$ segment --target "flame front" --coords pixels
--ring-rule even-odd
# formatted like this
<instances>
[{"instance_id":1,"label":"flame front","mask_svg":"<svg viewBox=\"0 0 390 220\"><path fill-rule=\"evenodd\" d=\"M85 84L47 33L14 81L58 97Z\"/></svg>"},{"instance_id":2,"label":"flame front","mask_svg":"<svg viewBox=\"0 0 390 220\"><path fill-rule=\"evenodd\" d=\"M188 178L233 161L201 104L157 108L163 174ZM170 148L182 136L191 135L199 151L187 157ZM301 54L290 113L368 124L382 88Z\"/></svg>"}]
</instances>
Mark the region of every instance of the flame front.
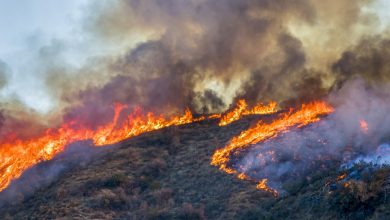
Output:
<instances>
[{"instance_id":1,"label":"flame front","mask_svg":"<svg viewBox=\"0 0 390 220\"><path fill-rule=\"evenodd\" d=\"M64 150L66 145L76 141L91 140L97 146L113 144L132 137L148 132L171 126L180 125L201 121L207 119L220 119L219 125L223 126L239 119L244 115L255 114L269 114L277 111L277 105L274 101L267 105L259 104L249 109L244 99L237 102L237 107L231 111L224 114L216 114L205 117L194 118L191 112L187 109L183 115L166 118L161 115L158 116L152 113L143 114L139 108L132 112L123 123L119 123L119 116L127 106L119 104L115 104L113 120L109 123L92 130L74 121L67 122L56 129L49 129L42 135L38 137L26 140L16 139L3 140L0 144L0 191L4 190L10 183L14 179L18 178L24 171L42 161L46 161L51 159ZM229 145L222 149L217 150L213 156L211 164L217 166L222 170L228 173L237 174L237 171L228 167L229 158L232 153L245 148L249 145L274 137L294 126L302 126L319 120L319 115L330 113L333 109L323 102L318 102L307 105L303 105L301 110L295 112L291 111L270 124L265 124L260 122L254 127L246 131L242 132L239 136L232 139ZM272 189L266 186L266 181L260 181L257 188L275 193ZM242 174L242 178L249 179L246 175Z\"/></svg>"},{"instance_id":2,"label":"flame front","mask_svg":"<svg viewBox=\"0 0 390 220\"><path fill-rule=\"evenodd\" d=\"M268 179L264 179L260 180L256 186L257 189L272 193L275 197L278 196L278 192L274 189L271 188L267 185Z\"/></svg>"},{"instance_id":3,"label":"flame front","mask_svg":"<svg viewBox=\"0 0 390 220\"><path fill-rule=\"evenodd\" d=\"M263 105L261 102L252 108L249 109L247 104L245 100L243 99L242 99L237 102L236 107L222 116L220 122L219 121L219 126L224 126L229 124L240 119L243 115L250 115L259 114L257 115L265 114L269 114L277 112L277 103L275 102L271 102L267 105Z\"/></svg>"},{"instance_id":4,"label":"flame front","mask_svg":"<svg viewBox=\"0 0 390 220\"><path fill-rule=\"evenodd\" d=\"M13 179L17 178L26 170L39 162L49 160L59 153L63 151L66 145L76 141L87 140L92 140L96 146L106 145L116 143L122 140L147 132L175 125L180 125L189 123L201 120L205 118L194 118L191 112L187 109L183 115L166 118L149 113L145 115L138 109L129 115L123 124L118 125L118 119L121 112L126 106L118 104L115 107L114 116L112 122L97 129L93 130L87 128L74 122L65 123L57 129L48 129L42 136L28 140L23 140L17 139L15 140L3 141L0 146L0 191L4 190L10 183Z\"/></svg>"},{"instance_id":5,"label":"flame front","mask_svg":"<svg viewBox=\"0 0 390 220\"><path fill-rule=\"evenodd\" d=\"M300 127L319 121L321 116L322 115L332 113L334 109L324 102L319 101L308 104L303 104L299 110L295 111L291 109L288 113L283 113L280 117L269 124L266 124L260 121L253 127L247 130L242 132L237 136L231 139L230 143L223 148L217 150L213 155L211 159L211 164L219 167L219 169L229 174L237 174L240 179L246 176L238 172L238 171L228 166L232 154L244 149L248 148L251 144L255 144L276 137L294 127ZM269 189L266 187L266 181L258 183L258 189Z\"/></svg>"}]
</instances>

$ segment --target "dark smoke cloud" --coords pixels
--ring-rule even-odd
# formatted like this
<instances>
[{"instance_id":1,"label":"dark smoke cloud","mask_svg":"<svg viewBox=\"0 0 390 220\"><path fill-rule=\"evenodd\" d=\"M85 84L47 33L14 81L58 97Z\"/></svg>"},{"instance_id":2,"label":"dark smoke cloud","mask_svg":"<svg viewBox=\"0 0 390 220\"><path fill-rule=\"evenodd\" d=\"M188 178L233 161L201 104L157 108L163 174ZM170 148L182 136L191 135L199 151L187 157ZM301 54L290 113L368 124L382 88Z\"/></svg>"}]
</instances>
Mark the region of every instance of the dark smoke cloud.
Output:
<instances>
[{"instance_id":1,"label":"dark smoke cloud","mask_svg":"<svg viewBox=\"0 0 390 220\"><path fill-rule=\"evenodd\" d=\"M165 112L191 107L198 112L210 112L221 111L226 104L222 100L220 92L203 87L209 80L216 80L226 85L239 83L239 81L249 77L244 84L253 89L242 87L238 95L254 102L260 99L269 99L284 95L280 91L283 86L277 82L286 81L294 71L302 69L305 62L305 54L298 39L289 34L286 25L286 20L292 16L312 23L316 15L309 2L301 0L292 2L278 1L207 1L119 1L117 8L100 8L100 15L92 17L94 22L88 27L105 39L116 39L120 36L125 37L132 31L152 30L158 32L156 39L142 43L131 49L123 56L108 64L109 70L115 74L108 83L101 87L87 89L77 95L83 106L99 105L108 107L114 101L140 105L147 109ZM260 71L265 81L252 81ZM71 109L67 115L79 114L80 109ZM272 63L266 62L273 59ZM241 78L240 73L245 73Z\"/></svg>"},{"instance_id":2,"label":"dark smoke cloud","mask_svg":"<svg viewBox=\"0 0 390 220\"><path fill-rule=\"evenodd\" d=\"M272 100L280 102L293 103L320 98L327 94L334 84L341 83L355 74L352 66L355 58L349 56L347 51L340 61L336 63L344 48L356 42L355 38L359 38L366 29L362 27L375 27L375 15L364 13L362 9L374 1L368 0L334 0L323 3L312 0L296 0L292 1L272 0L223 0L219 1L207 0L191 0L187 1L173 0L164 1L156 0L120 0L113 3L92 3L85 11L84 31L85 39L92 42L103 51L101 55L86 58L82 67L75 67L65 61L67 51L79 44L55 39L48 44L35 49L34 56L37 61L34 65L39 73L39 77L44 78L51 96L56 102L55 115L59 119L78 119L94 126L109 120L112 115L113 103L120 102L128 104L132 107L141 106L146 110L169 114L189 107L197 113L223 111L239 98L246 98L250 104L260 101L265 102ZM311 47L307 36L303 37L295 31L298 26L318 31L306 35L326 43ZM112 45L124 45L120 50L104 50ZM324 46L334 46L334 52L328 53ZM326 65L318 65L319 60L327 60ZM373 48L379 48L385 45L378 45ZM328 28L321 32L321 27ZM370 65L377 65L374 60Z\"/></svg>"},{"instance_id":3,"label":"dark smoke cloud","mask_svg":"<svg viewBox=\"0 0 390 220\"><path fill-rule=\"evenodd\" d=\"M375 86L379 83L385 83L389 82L390 78L390 38L383 38L380 36L376 36L374 37L368 37L363 39L359 44L348 50L343 53L341 57L337 62L333 64L332 69L334 73L338 79L338 83L342 83L353 77L359 76L363 78L368 82Z\"/></svg>"},{"instance_id":4,"label":"dark smoke cloud","mask_svg":"<svg viewBox=\"0 0 390 220\"><path fill-rule=\"evenodd\" d=\"M203 106L199 107L195 106L192 108L197 109L201 109L201 113L206 114L215 112L216 109L218 113L219 112L222 111L226 106L226 105L216 93L212 90L206 90L202 93L198 93L197 95L198 101L197 99L196 103L202 103L201 105Z\"/></svg>"},{"instance_id":5,"label":"dark smoke cloud","mask_svg":"<svg viewBox=\"0 0 390 220\"><path fill-rule=\"evenodd\" d=\"M173 0L164 1L154 0L121 0L114 3L93 3L87 10L84 24L85 38L97 43L98 48L116 44L125 46L119 50L102 53L103 55L86 58L83 66L77 68L66 62L65 55L70 42L55 40L37 49L34 56L37 60L34 68L45 81L57 106L49 116L42 116L29 109L24 109L23 105L16 99L1 108L6 121L16 120L15 125L23 124L27 119L37 123L37 127L56 126L63 120L75 119L94 127L111 119L115 102L125 103L132 107L139 106L148 111L167 114L176 113L187 107L198 113L215 112L223 111L239 98L246 98L250 104L260 101L265 102L272 100L288 105L324 97L331 91L340 88L342 84L358 74L368 81L382 81L388 79L386 61L388 50L380 50L388 47L387 34L372 37L364 31L375 28L375 15L364 13L362 8L374 2L370 0L334 0L324 3L312 0L296 0L292 1L272 0L224 0L220 1L204 0L191 0L187 1ZM302 36L296 32L297 27L305 27L308 34ZM310 38L318 39L318 46L311 45ZM366 36L359 45L355 45L362 36ZM43 125L38 121L47 121Z\"/></svg>"},{"instance_id":6,"label":"dark smoke cloud","mask_svg":"<svg viewBox=\"0 0 390 220\"><path fill-rule=\"evenodd\" d=\"M65 101L78 96L83 104L89 106L94 102L101 106L108 106L114 101L136 104L155 111L170 112L188 107L198 112L206 111L211 112L219 111L238 98L247 98L250 103L273 100L280 101L317 99L327 93L330 87L328 72L336 69L308 66L308 55L301 39L293 35L290 30L291 21L314 28L327 20L334 25L333 30L353 30L353 26L364 18L365 24L370 25L370 20L362 15L361 8L371 2L366 0L356 1L333 1L328 4L307 0L285 1L253 0L236 1L232 0L217 1L203 0L182 1L172 0L166 1L148 0L144 1L132 0L123 0L109 6L103 3L93 5L94 13L89 16L85 27L97 37L111 43L123 41L137 33L143 33L148 37L139 44L130 48L122 55L106 60L104 71L109 71L112 77L106 85L91 87L75 96L71 93L64 94ZM230 97L223 97L224 93L217 88L207 87L209 81L217 81L227 88L234 84L237 89ZM208 95L213 90L215 104L208 103L200 94ZM334 46L338 48L345 44L334 41ZM337 14L337 11L348 9L343 13ZM329 39L337 39L333 35Z\"/></svg>"}]
</instances>

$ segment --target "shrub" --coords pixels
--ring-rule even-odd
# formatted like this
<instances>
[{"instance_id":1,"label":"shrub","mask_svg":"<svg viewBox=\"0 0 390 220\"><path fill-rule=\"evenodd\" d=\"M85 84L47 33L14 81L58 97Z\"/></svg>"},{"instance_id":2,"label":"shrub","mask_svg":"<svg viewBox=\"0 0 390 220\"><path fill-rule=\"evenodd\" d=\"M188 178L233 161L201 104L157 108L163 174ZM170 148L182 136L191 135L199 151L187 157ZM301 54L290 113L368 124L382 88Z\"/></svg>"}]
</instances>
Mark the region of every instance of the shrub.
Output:
<instances>
[{"instance_id":1,"label":"shrub","mask_svg":"<svg viewBox=\"0 0 390 220\"><path fill-rule=\"evenodd\" d=\"M201 207L198 209L194 208L191 204L187 203L183 203L182 208L179 214L179 219L194 220L202 220L206 219L204 212L204 208L202 207Z\"/></svg>"},{"instance_id":2,"label":"shrub","mask_svg":"<svg viewBox=\"0 0 390 220\"><path fill-rule=\"evenodd\" d=\"M114 174L104 182L103 186L110 188L114 188L119 186L125 183L127 178L126 179L126 175L122 174Z\"/></svg>"},{"instance_id":3,"label":"shrub","mask_svg":"<svg viewBox=\"0 0 390 220\"><path fill-rule=\"evenodd\" d=\"M103 189L98 192L96 196L92 198L91 203L90 203L92 207L99 208L105 208L112 209L116 210L126 208L127 198L125 192L124 194L124 190L119 188L114 191L109 189Z\"/></svg>"},{"instance_id":4,"label":"shrub","mask_svg":"<svg viewBox=\"0 0 390 220\"><path fill-rule=\"evenodd\" d=\"M167 202L171 197L172 199L173 194L173 190L169 188L164 188L157 190L153 192L153 196L158 204L162 204Z\"/></svg>"}]
</instances>

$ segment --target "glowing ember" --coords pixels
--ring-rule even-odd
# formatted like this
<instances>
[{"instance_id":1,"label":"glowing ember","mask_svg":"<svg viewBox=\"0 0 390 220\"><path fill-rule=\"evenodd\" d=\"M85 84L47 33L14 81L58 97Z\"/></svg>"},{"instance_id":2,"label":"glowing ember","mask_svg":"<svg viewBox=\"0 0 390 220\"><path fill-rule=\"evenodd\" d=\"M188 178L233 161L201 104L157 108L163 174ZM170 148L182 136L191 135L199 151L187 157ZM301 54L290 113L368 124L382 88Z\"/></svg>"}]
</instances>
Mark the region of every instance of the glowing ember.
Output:
<instances>
[{"instance_id":1,"label":"glowing ember","mask_svg":"<svg viewBox=\"0 0 390 220\"><path fill-rule=\"evenodd\" d=\"M128 116L124 123L118 124L119 115L126 106L118 104L116 104L112 122L93 130L87 128L74 122L65 123L57 129L48 129L44 134L39 137L28 140L22 140L18 139L10 141L3 141L0 146L0 191L4 190L10 183L14 179L19 177L25 170L42 161L49 160L59 153L63 151L66 145L76 141L87 140L92 140L96 146L106 145L116 143L122 140L139 135L143 133L175 125L180 125L206 119L204 117L200 118L194 118L190 111L186 110L184 115L165 118L162 116L157 116L152 113L148 113L145 115L138 109Z\"/></svg>"},{"instance_id":2,"label":"glowing ember","mask_svg":"<svg viewBox=\"0 0 390 220\"><path fill-rule=\"evenodd\" d=\"M369 127L368 129L368 123L364 120L360 120L360 127L363 132L367 134L368 132Z\"/></svg>"},{"instance_id":3,"label":"glowing ember","mask_svg":"<svg viewBox=\"0 0 390 220\"><path fill-rule=\"evenodd\" d=\"M350 182L346 182L343 184L344 188L348 188L351 184Z\"/></svg>"},{"instance_id":4,"label":"glowing ember","mask_svg":"<svg viewBox=\"0 0 390 220\"><path fill-rule=\"evenodd\" d=\"M346 174L343 174L337 177L337 181L343 180L346 176Z\"/></svg>"},{"instance_id":5,"label":"glowing ember","mask_svg":"<svg viewBox=\"0 0 390 220\"><path fill-rule=\"evenodd\" d=\"M264 105L260 103L248 110L248 106L245 100L241 99L237 103L236 107L222 116L220 121L219 126L224 126L229 124L240 119L242 115L261 114L269 114L277 112L277 105L275 102L271 102L267 105Z\"/></svg>"},{"instance_id":6,"label":"glowing ember","mask_svg":"<svg viewBox=\"0 0 390 220\"><path fill-rule=\"evenodd\" d=\"M283 133L288 131L291 127L300 127L319 121L321 116L322 115L332 113L334 109L324 102L315 102L302 105L301 109L295 111L291 110L269 124L266 124L261 121L257 123L254 127L248 129L232 139L228 145L223 148L217 150L213 155L211 160L211 164L219 167L219 169L229 174L238 174L237 170L228 167L231 155L249 147L252 144L264 141L271 138L274 138Z\"/></svg>"},{"instance_id":7,"label":"glowing ember","mask_svg":"<svg viewBox=\"0 0 390 220\"><path fill-rule=\"evenodd\" d=\"M214 119L221 118L221 114L215 114L208 116L208 119Z\"/></svg>"}]
</instances>

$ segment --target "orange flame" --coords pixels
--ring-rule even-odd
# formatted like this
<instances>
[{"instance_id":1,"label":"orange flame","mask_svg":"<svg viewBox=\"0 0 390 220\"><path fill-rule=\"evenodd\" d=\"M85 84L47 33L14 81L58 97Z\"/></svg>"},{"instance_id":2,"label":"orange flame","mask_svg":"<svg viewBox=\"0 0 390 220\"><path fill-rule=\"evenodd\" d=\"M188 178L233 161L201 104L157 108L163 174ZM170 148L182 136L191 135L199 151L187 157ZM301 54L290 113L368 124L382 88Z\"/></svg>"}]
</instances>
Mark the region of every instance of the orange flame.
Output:
<instances>
[{"instance_id":1,"label":"orange flame","mask_svg":"<svg viewBox=\"0 0 390 220\"><path fill-rule=\"evenodd\" d=\"M337 177L337 181L343 180L347 175L345 172L344 174L340 175Z\"/></svg>"},{"instance_id":2,"label":"orange flame","mask_svg":"<svg viewBox=\"0 0 390 220\"><path fill-rule=\"evenodd\" d=\"M248 105L244 99L242 99L237 102L236 107L222 116L220 121L219 126L224 126L229 124L240 119L242 115L261 114L268 114L275 113L277 110L277 103L275 102L271 102L267 105L263 105L262 103L257 104L257 105L250 109L248 109Z\"/></svg>"},{"instance_id":3,"label":"orange flame","mask_svg":"<svg viewBox=\"0 0 390 220\"><path fill-rule=\"evenodd\" d=\"M369 126L368 128L368 123L364 120L360 120L360 127L363 132L363 133L367 134L368 132Z\"/></svg>"},{"instance_id":4,"label":"orange flame","mask_svg":"<svg viewBox=\"0 0 390 220\"><path fill-rule=\"evenodd\" d=\"M63 151L66 145L76 141L87 140L92 140L96 146L106 145L116 143L122 140L144 133L170 126L190 123L195 121L204 120L204 118L194 118L192 114L189 110L185 111L184 115L165 118L162 116L157 116L152 113L142 114L140 109L136 109L133 113L128 116L126 121L122 124L118 125L118 119L122 110L127 107L120 104L116 104L112 122L93 130L87 128L74 122L65 123L57 129L48 129L44 134L39 137L26 140L22 140L18 139L9 141L4 141L0 145L0 191L4 190L10 183L14 179L18 178L25 170L42 161L50 160L59 153Z\"/></svg>"},{"instance_id":5,"label":"orange flame","mask_svg":"<svg viewBox=\"0 0 390 220\"><path fill-rule=\"evenodd\" d=\"M345 182L343 185L344 188L348 188L351 184L350 182Z\"/></svg>"},{"instance_id":6,"label":"orange flame","mask_svg":"<svg viewBox=\"0 0 390 220\"><path fill-rule=\"evenodd\" d=\"M263 179L259 181L258 180L256 187L257 189L272 193L275 197L279 195L278 194L277 190L273 189L267 185L268 179ZM254 179L250 177L243 173L239 173L237 176L237 178L241 180L245 180L254 181Z\"/></svg>"},{"instance_id":7,"label":"orange flame","mask_svg":"<svg viewBox=\"0 0 390 220\"><path fill-rule=\"evenodd\" d=\"M181 125L204 120L209 119L221 118L220 124L227 124L239 119L242 115L255 114L265 114L276 112L277 107L276 103L272 102L266 106L259 104L248 110L245 100L240 100L237 105L239 110L233 111L225 114L223 119L221 114L216 114L205 117L194 118L191 112L187 109L183 115L166 118L161 115L157 116L152 113L142 114L141 110L137 109L127 117L124 123L118 124L118 120L121 113L127 106L119 104L115 104L113 120L109 123L99 127L95 130L88 128L73 121L65 123L56 129L48 129L45 133L38 137L27 140L17 139L11 139L0 142L0 192L6 188L12 180L18 178L27 169L42 161L50 160L65 149L65 146L75 141L88 140L92 140L96 146L101 146L111 144L148 132L176 125ZM243 148L250 143L255 143L273 137L282 132L295 125L303 125L320 119L316 117L320 114L330 113L332 109L324 103L316 103L301 107L302 110L293 114L291 112L285 115L284 118L278 120L269 125L264 125L260 122L257 126L244 132L238 137L234 138L226 148L218 150L213 156L212 160L212 164L229 173L237 173L236 171L227 167L230 154L235 151ZM243 174L242 178L250 178ZM290 122L284 122L287 118Z\"/></svg>"},{"instance_id":8,"label":"orange flame","mask_svg":"<svg viewBox=\"0 0 390 220\"><path fill-rule=\"evenodd\" d=\"M208 118L209 119L216 119L221 118L221 114L211 114L213 115L209 115Z\"/></svg>"},{"instance_id":9,"label":"orange flame","mask_svg":"<svg viewBox=\"0 0 390 220\"><path fill-rule=\"evenodd\" d=\"M256 186L257 189L272 193L276 198L278 196L278 192L274 189L273 189L268 186L267 185L268 179L264 179L260 180Z\"/></svg>"},{"instance_id":10,"label":"orange flame","mask_svg":"<svg viewBox=\"0 0 390 220\"><path fill-rule=\"evenodd\" d=\"M303 104L300 110L295 111L291 110L269 124L266 124L260 121L253 127L232 138L229 144L223 148L216 150L211 159L211 164L219 167L219 169L229 174L236 174L239 172L227 166L229 162L232 154L249 147L249 145L257 143L272 138L274 138L283 133L288 131L291 127L300 127L319 121L321 115L332 113L334 109L327 104L328 103L318 101L308 104ZM258 188L263 189L266 181L260 184Z\"/></svg>"}]
</instances>

